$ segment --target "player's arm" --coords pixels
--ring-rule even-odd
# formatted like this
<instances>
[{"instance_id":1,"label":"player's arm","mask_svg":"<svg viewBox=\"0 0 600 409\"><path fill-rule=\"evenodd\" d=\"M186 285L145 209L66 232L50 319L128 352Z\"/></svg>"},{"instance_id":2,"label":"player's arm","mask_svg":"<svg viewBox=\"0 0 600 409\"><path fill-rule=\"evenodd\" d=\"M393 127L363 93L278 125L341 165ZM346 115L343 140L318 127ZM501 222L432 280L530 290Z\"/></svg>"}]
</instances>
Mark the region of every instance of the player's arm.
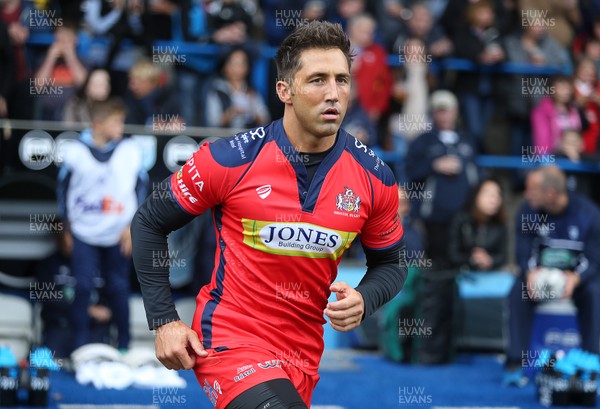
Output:
<instances>
[{"instance_id":1,"label":"player's arm","mask_svg":"<svg viewBox=\"0 0 600 409\"><path fill-rule=\"evenodd\" d=\"M177 203L170 188L170 177L159 184L140 206L132 221L131 228L133 251L133 259L144 302L149 328L154 329L169 322L179 320L171 295L168 264L161 259L168 257L167 234L182 227L192 220L195 216L183 210Z\"/></svg>"},{"instance_id":2,"label":"player's arm","mask_svg":"<svg viewBox=\"0 0 600 409\"><path fill-rule=\"evenodd\" d=\"M355 290L344 283L332 283L330 291L335 292L337 301L329 303L324 312L330 319L331 326L338 331L348 331L356 327L367 317L397 294L402 287L407 275L407 267L404 257L403 231L398 213L398 189L391 172L387 166L374 183L374 204L373 209L361 232L361 239L367 258L367 272Z\"/></svg>"},{"instance_id":3,"label":"player's arm","mask_svg":"<svg viewBox=\"0 0 600 409\"><path fill-rule=\"evenodd\" d=\"M371 249L364 247L364 251L367 259L367 270L365 275L359 284L355 289L363 296L364 302L364 313L362 319L366 318L386 303L396 296L403 286L408 273L407 264L405 258L405 244L403 238L399 242L386 249L381 250Z\"/></svg>"},{"instance_id":4,"label":"player's arm","mask_svg":"<svg viewBox=\"0 0 600 409\"><path fill-rule=\"evenodd\" d=\"M186 163L181 170L161 183L144 202L135 215L131 227L134 263L140 285L149 327L156 330L156 356L168 369L189 369L194 366L196 356L206 356L196 332L180 321L172 299L169 280L167 235L172 231L181 227L206 210L219 204L228 186L228 171L214 160L210 145L204 144Z\"/></svg>"},{"instance_id":5,"label":"player's arm","mask_svg":"<svg viewBox=\"0 0 600 409\"><path fill-rule=\"evenodd\" d=\"M156 356L167 369L190 369L195 365L195 356L206 356L196 333L180 321L172 299L169 280L168 262L163 262L168 256L167 234L183 226L193 219L195 216L183 210L177 203L169 186L170 181L166 178L142 204L135 215L131 225L131 231L134 263L140 285L149 327L156 330ZM189 352L188 347L194 352Z\"/></svg>"},{"instance_id":6,"label":"player's arm","mask_svg":"<svg viewBox=\"0 0 600 409\"><path fill-rule=\"evenodd\" d=\"M337 301L329 303L324 312L330 320L331 326L336 330L345 332L355 328L367 317L394 297L401 290L407 275L407 265L404 261L405 248L403 238L399 242L385 249L374 249L364 248L367 259L367 270L364 277L356 288L352 288L346 282L335 282L330 287L330 291L335 292Z\"/></svg>"}]
</instances>

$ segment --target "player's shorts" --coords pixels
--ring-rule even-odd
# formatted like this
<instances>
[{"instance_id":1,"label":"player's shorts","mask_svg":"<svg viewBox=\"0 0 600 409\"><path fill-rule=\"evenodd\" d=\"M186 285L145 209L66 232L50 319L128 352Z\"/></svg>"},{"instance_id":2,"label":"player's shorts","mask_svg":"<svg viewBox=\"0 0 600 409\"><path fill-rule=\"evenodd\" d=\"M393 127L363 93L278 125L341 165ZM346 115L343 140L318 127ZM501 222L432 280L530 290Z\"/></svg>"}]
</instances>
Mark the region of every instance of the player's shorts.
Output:
<instances>
[{"instance_id":1,"label":"player's shorts","mask_svg":"<svg viewBox=\"0 0 600 409\"><path fill-rule=\"evenodd\" d=\"M289 379L292 383L305 403L309 408L313 391L320 378L318 374L308 375L295 366L286 363L276 357L274 353L255 347L245 346L219 351L207 348L208 356L204 358L198 356L194 371L200 385L216 409L224 409L236 397L247 390L261 383L274 379Z\"/></svg>"}]
</instances>

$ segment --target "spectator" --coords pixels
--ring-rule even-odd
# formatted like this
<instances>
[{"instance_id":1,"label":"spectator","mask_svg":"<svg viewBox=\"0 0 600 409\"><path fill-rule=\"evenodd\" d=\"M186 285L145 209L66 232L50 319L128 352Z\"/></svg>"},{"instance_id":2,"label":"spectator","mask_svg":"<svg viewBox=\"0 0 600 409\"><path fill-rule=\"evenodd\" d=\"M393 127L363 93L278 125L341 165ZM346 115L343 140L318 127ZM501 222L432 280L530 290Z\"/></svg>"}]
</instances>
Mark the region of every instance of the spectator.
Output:
<instances>
[{"instance_id":1,"label":"spectator","mask_svg":"<svg viewBox=\"0 0 600 409\"><path fill-rule=\"evenodd\" d=\"M591 30L585 30L578 34L572 44L571 48L573 56L575 60L579 60L579 58L585 55L589 56L586 50L588 44L593 43L598 44L600 41L600 15L596 15L594 19L593 24Z\"/></svg>"},{"instance_id":2,"label":"spectator","mask_svg":"<svg viewBox=\"0 0 600 409\"><path fill-rule=\"evenodd\" d=\"M76 26L66 23L56 28L54 40L47 52L42 64L35 74L35 89L38 96L39 112L38 119L55 120L60 121L67 100L74 94L75 90L83 85L87 76L87 70L76 54L77 37Z\"/></svg>"},{"instance_id":3,"label":"spectator","mask_svg":"<svg viewBox=\"0 0 600 409\"><path fill-rule=\"evenodd\" d=\"M252 37L254 26L252 17L257 11L254 3L242 0L220 0L210 2L207 6L207 21L212 41L218 44L235 45L241 45L250 41Z\"/></svg>"},{"instance_id":4,"label":"spectator","mask_svg":"<svg viewBox=\"0 0 600 409\"><path fill-rule=\"evenodd\" d=\"M585 125L582 133L583 139L583 151L589 155L595 155L598 149L598 139L600 131L600 86L598 82L598 73L596 63L589 58L583 57L578 62L575 69L574 78L575 101L581 112L583 112Z\"/></svg>"},{"instance_id":5,"label":"spectator","mask_svg":"<svg viewBox=\"0 0 600 409\"><path fill-rule=\"evenodd\" d=\"M407 175L411 184L422 184L424 190L431 191L431 199L424 202L418 202L415 207L416 213L424 222L429 243L428 252L435 266L440 270L450 267L446 250L449 241L448 230L452 217L464 206L469 193L478 181L478 171L474 162L475 156L470 140L464 133L457 130L458 106L455 96L448 91L438 90L431 95L430 102L433 120L433 129L416 138L409 146L406 167Z\"/></svg>"},{"instance_id":6,"label":"spectator","mask_svg":"<svg viewBox=\"0 0 600 409\"><path fill-rule=\"evenodd\" d=\"M358 101L357 91L356 87L351 87L350 96L347 111L342 123L341 127L360 141L365 145L371 148L378 146L379 139L377 129L372 121L362 107Z\"/></svg>"},{"instance_id":7,"label":"spectator","mask_svg":"<svg viewBox=\"0 0 600 409\"><path fill-rule=\"evenodd\" d=\"M494 11L490 3L484 0L468 5L468 24L460 30L453 42L458 45L455 50L456 56L460 58L465 58L477 63L488 65L500 63L506 58L501 43L500 33L496 26ZM483 146L483 138L493 111L493 99L496 89L497 77L491 74L483 72L458 72L455 86L458 94L466 130L473 137L476 149L481 152Z\"/></svg>"},{"instance_id":8,"label":"spectator","mask_svg":"<svg viewBox=\"0 0 600 409\"><path fill-rule=\"evenodd\" d=\"M406 247L406 258L409 262L417 259L420 255L424 254L425 244L425 235L424 228L418 219L413 218L411 215L410 193L403 187L399 184L398 194L399 192L399 204L398 213L402 222L404 233L404 239Z\"/></svg>"},{"instance_id":9,"label":"spectator","mask_svg":"<svg viewBox=\"0 0 600 409\"><path fill-rule=\"evenodd\" d=\"M558 1L538 0L518 0L518 8L521 12L521 25L534 25L543 24L547 29L551 37L560 44L565 50L569 50L575 37L575 32L579 29L582 19L577 0L562 0ZM543 11L537 13L535 11Z\"/></svg>"},{"instance_id":10,"label":"spectator","mask_svg":"<svg viewBox=\"0 0 600 409\"><path fill-rule=\"evenodd\" d=\"M508 81L505 88L506 98L511 103L506 105L511 136L511 155L518 155L522 154L522 146L531 146L531 112L544 96L549 94L551 89L547 85L549 80L547 76L534 75L516 75L507 77ZM549 36L546 28L539 24L532 24L524 27L518 34L514 33L508 36L505 41L505 46L509 62L542 65L547 64L564 66L570 63L569 56L562 46Z\"/></svg>"},{"instance_id":11,"label":"spectator","mask_svg":"<svg viewBox=\"0 0 600 409\"><path fill-rule=\"evenodd\" d=\"M96 101L103 101L109 98L111 90L110 76L106 70L97 68L90 71L84 83L73 97L66 103L63 115L63 122L68 123L91 123L90 106Z\"/></svg>"},{"instance_id":12,"label":"spectator","mask_svg":"<svg viewBox=\"0 0 600 409\"><path fill-rule=\"evenodd\" d=\"M179 97L182 117L189 126L200 126L199 109L200 102L199 97L201 88L205 78L214 72L216 64L212 56L192 53L181 53L178 57L180 63L175 63L174 72L177 91ZM174 29L173 42L192 42L207 43L210 38L207 25L207 17L203 0L185 0L181 7L181 11L174 19ZM173 54L167 47L167 54Z\"/></svg>"},{"instance_id":13,"label":"spectator","mask_svg":"<svg viewBox=\"0 0 600 409\"><path fill-rule=\"evenodd\" d=\"M8 116L8 101L10 92L16 77L16 68L14 62L13 50L10 43L10 39L7 28L4 23L0 20L0 53L1 57L0 70L0 118L4 118Z\"/></svg>"},{"instance_id":14,"label":"spectator","mask_svg":"<svg viewBox=\"0 0 600 409\"><path fill-rule=\"evenodd\" d=\"M454 267L474 271L486 271L497 269L507 262L507 236L503 203L502 187L496 179L488 178L483 180L475 189L465 211L457 214L453 219L450 229L449 256Z\"/></svg>"},{"instance_id":15,"label":"spectator","mask_svg":"<svg viewBox=\"0 0 600 409\"><path fill-rule=\"evenodd\" d=\"M325 14L325 1L321 0L263 0L259 2L264 15L264 29L269 46L278 46L283 40L299 22L318 20L323 19Z\"/></svg>"},{"instance_id":16,"label":"spectator","mask_svg":"<svg viewBox=\"0 0 600 409\"><path fill-rule=\"evenodd\" d=\"M456 129L458 113L458 104L454 95L448 91L438 90L431 95L431 107L434 125L432 130L418 137L410 144L406 159L406 173L412 189L422 191L428 194L425 199L413 202L416 214L423 220L427 236L427 254L431 261L431 271L424 280L422 286L423 295L422 316L428 326L436 336L422 339L419 357L421 363L430 364L448 363L452 357L452 312L446 308L454 296L454 277L452 273L447 250L450 239L449 232L451 218L465 205L465 199L478 180L478 171L474 161L474 151L468 138Z\"/></svg>"},{"instance_id":17,"label":"spectator","mask_svg":"<svg viewBox=\"0 0 600 409\"><path fill-rule=\"evenodd\" d=\"M4 26L8 35L3 54L4 58L0 59L0 64L2 68L2 76L0 81L3 83L0 92L0 117L7 116L14 119L31 119L33 114L32 106L29 89L29 78L31 74L31 68L27 57L26 44L29 37L29 30L27 21L31 7L25 2L21 0L5 0L0 3L0 21Z\"/></svg>"},{"instance_id":18,"label":"spectator","mask_svg":"<svg viewBox=\"0 0 600 409\"><path fill-rule=\"evenodd\" d=\"M428 7L423 3L414 3L410 9L411 17L397 34L389 48L390 51L399 53L400 55L404 54L405 46L408 39L418 39L425 47L424 54L433 58L443 58L449 55L453 51L454 45L446 35L440 25L433 25L434 21L431 13Z\"/></svg>"},{"instance_id":19,"label":"spectator","mask_svg":"<svg viewBox=\"0 0 600 409\"><path fill-rule=\"evenodd\" d=\"M152 64L149 60L141 59L133 65L130 71L129 76L128 92L126 97L127 113L126 123L130 124L153 125L157 120L163 118L167 121L177 121L182 119L179 117L180 111L180 106L177 101L176 96L165 83L165 79L166 75L158 65Z\"/></svg>"},{"instance_id":20,"label":"spectator","mask_svg":"<svg viewBox=\"0 0 600 409\"><path fill-rule=\"evenodd\" d=\"M171 39L173 30L172 22L174 17L180 10L180 0L152 0L144 2L145 6L143 10L142 19L144 38L146 41L146 48L150 50L153 44L158 40L167 40Z\"/></svg>"},{"instance_id":21,"label":"spectator","mask_svg":"<svg viewBox=\"0 0 600 409\"><path fill-rule=\"evenodd\" d=\"M589 155L584 150L584 143L582 135L580 131L571 129L566 129L562 131L559 146L557 152L557 156L566 158L572 162L577 163L583 160L593 161L597 159L597 155ZM568 190L576 192L589 197L592 195L592 179L595 175L582 172L572 172L566 171L567 185Z\"/></svg>"},{"instance_id":22,"label":"spectator","mask_svg":"<svg viewBox=\"0 0 600 409\"><path fill-rule=\"evenodd\" d=\"M367 2L364 0L339 0L332 2L328 2L329 6L328 10L326 12L326 20L335 23L341 24L344 30L348 30L347 23L353 18L366 13Z\"/></svg>"},{"instance_id":23,"label":"spectator","mask_svg":"<svg viewBox=\"0 0 600 409\"><path fill-rule=\"evenodd\" d=\"M522 386L528 381L523 374L522 358L530 349L530 339L535 307L540 298L571 299L576 305L582 349L595 354L600 353L600 251L600 211L590 200L575 193L568 192L564 173L555 166L547 166L530 172L526 178L525 202L517 212L516 223L516 259L521 271L509 295L509 339L504 384ZM562 294L545 293L537 284L536 280L542 268L557 268L563 272L566 283Z\"/></svg>"},{"instance_id":24,"label":"spectator","mask_svg":"<svg viewBox=\"0 0 600 409\"><path fill-rule=\"evenodd\" d=\"M470 10L473 5L477 3L485 3L492 8L497 24L496 26L502 36L511 31L514 25L514 14L516 14L516 4L517 0L475 0L471 1L457 0L448 0L444 12L439 21L442 26L449 37L454 40L459 33L466 26L470 24ZM521 22L520 15L518 21Z\"/></svg>"},{"instance_id":25,"label":"spectator","mask_svg":"<svg viewBox=\"0 0 600 409\"><path fill-rule=\"evenodd\" d=\"M68 145L64 153L64 159L59 176L59 205L61 217L66 222L64 237L71 254L71 271L76 280L75 293L71 308L72 348L75 349L89 342L89 319L88 309L97 271L104 280L108 305L112 313L112 318L118 330L118 348L125 349L129 343L129 276L131 249L130 222L140 202L145 196L141 153L133 141L122 138L126 107L119 99L94 102L91 108L92 128L81 133L80 143Z\"/></svg>"},{"instance_id":26,"label":"spectator","mask_svg":"<svg viewBox=\"0 0 600 409\"><path fill-rule=\"evenodd\" d=\"M586 42L582 53L579 58L576 58L576 60L583 58L588 58L594 61L600 73L600 39L594 38L589 38Z\"/></svg>"},{"instance_id":27,"label":"spectator","mask_svg":"<svg viewBox=\"0 0 600 409\"><path fill-rule=\"evenodd\" d=\"M574 88L570 78L563 76L558 76L553 79L551 89L555 92L543 98L537 107L534 108L531 114L533 142L537 154L548 155L557 152L560 142L560 137L563 130L568 129L582 130L582 125L580 115L575 103L574 96Z\"/></svg>"},{"instance_id":28,"label":"spectator","mask_svg":"<svg viewBox=\"0 0 600 409\"><path fill-rule=\"evenodd\" d=\"M398 181L407 181L404 167L406 154L409 143L432 126L427 114L428 84L427 78L428 70L424 53L425 48L419 40L412 39L407 42L406 62L401 69L395 69L393 73L395 78L392 90L391 110L392 112L389 118L388 129L391 139L391 148L398 157L395 173Z\"/></svg>"},{"instance_id":29,"label":"spectator","mask_svg":"<svg viewBox=\"0 0 600 409\"><path fill-rule=\"evenodd\" d=\"M566 50L555 40L549 35L546 28L543 25L533 24L525 26L520 34L514 34L507 37L505 41L505 47L508 55L508 59L512 62L536 64L537 65L566 65L570 63L570 59Z\"/></svg>"},{"instance_id":30,"label":"spectator","mask_svg":"<svg viewBox=\"0 0 600 409\"><path fill-rule=\"evenodd\" d=\"M357 89L359 102L373 122L376 124L389 107L392 83L392 77L387 62L387 54L384 48L374 42L376 22L370 15L362 14L352 18L348 23L348 34L352 47L356 54L352 67L353 84Z\"/></svg>"},{"instance_id":31,"label":"spectator","mask_svg":"<svg viewBox=\"0 0 600 409\"><path fill-rule=\"evenodd\" d=\"M204 126L215 127L226 127L246 129L269 121L270 115L262 97L249 86L248 79L250 70L249 55L243 48L235 48L224 56L219 70L220 75L212 80L207 86L205 102L203 108Z\"/></svg>"},{"instance_id":32,"label":"spectator","mask_svg":"<svg viewBox=\"0 0 600 409\"><path fill-rule=\"evenodd\" d=\"M91 43L87 59L88 64L105 68L109 70L116 90L125 90L127 82L127 73L141 55L140 47L133 45L125 46L124 40L130 40L135 44L139 45L143 44L143 26L142 22L143 0L86 0L83 6L84 10L84 20L87 28L93 36L100 36L109 40L109 44Z\"/></svg>"}]
</instances>

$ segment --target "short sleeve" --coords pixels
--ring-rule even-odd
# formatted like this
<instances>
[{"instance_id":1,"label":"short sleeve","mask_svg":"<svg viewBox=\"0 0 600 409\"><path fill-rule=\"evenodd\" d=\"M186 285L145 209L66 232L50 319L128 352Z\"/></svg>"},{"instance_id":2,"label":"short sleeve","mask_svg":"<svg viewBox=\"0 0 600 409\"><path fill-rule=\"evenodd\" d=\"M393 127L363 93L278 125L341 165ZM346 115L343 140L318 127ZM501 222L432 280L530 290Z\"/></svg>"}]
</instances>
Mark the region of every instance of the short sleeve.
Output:
<instances>
[{"instance_id":1,"label":"short sleeve","mask_svg":"<svg viewBox=\"0 0 600 409\"><path fill-rule=\"evenodd\" d=\"M384 249L397 243L403 237L403 229L398 211L399 201L397 184L387 185L375 180L373 209L361 233L361 242L367 247L373 249Z\"/></svg>"},{"instance_id":2,"label":"short sleeve","mask_svg":"<svg viewBox=\"0 0 600 409\"><path fill-rule=\"evenodd\" d=\"M211 144L205 142L181 168L178 172L174 173L171 177L170 184L173 195L180 206L189 213L194 215L198 215L211 208L220 204L225 196L228 183L226 183L230 169L222 166L215 161L211 152Z\"/></svg>"}]
</instances>

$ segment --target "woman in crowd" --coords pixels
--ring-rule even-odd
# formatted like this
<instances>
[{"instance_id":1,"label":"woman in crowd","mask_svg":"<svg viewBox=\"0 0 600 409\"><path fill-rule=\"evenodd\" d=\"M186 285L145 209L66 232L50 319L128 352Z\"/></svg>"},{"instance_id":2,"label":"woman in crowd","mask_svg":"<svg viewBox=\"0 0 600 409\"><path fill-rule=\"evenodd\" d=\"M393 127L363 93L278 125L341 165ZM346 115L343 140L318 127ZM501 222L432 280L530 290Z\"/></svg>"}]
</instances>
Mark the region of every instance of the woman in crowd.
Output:
<instances>
[{"instance_id":1,"label":"woman in crowd","mask_svg":"<svg viewBox=\"0 0 600 409\"><path fill-rule=\"evenodd\" d=\"M553 79L550 89L554 92L543 98L537 106L533 109L531 114L532 128L532 136L534 147L530 153L537 155L549 155L558 151L560 145L562 132L567 129L581 130L582 126L580 114L575 102L575 92L573 84L570 78L565 76L558 76Z\"/></svg>"},{"instance_id":2,"label":"woman in crowd","mask_svg":"<svg viewBox=\"0 0 600 409\"><path fill-rule=\"evenodd\" d=\"M109 96L111 91L111 83L109 73L103 69L97 68L90 71L85 81L75 94L66 104L63 114L63 122L68 123L90 123L91 119L90 114L90 106L93 102L106 100Z\"/></svg>"},{"instance_id":3,"label":"woman in crowd","mask_svg":"<svg viewBox=\"0 0 600 409\"><path fill-rule=\"evenodd\" d=\"M247 128L266 123L270 120L269 112L261 96L251 88L248 82L250 62L248 53L241 48L235 48L225 56L221 66L220 75L212 80L208 85L203 112L203 118L205 126L214 127Z\"/></svg>"},{"instance_id":4,"label":"woman in crowd","mask_svg":"<svg viewBox=\"0 0 600 409\"><path fill-rule=\"evenodd\" d=\"M507 233L505 223L505 215L503 207L503 197L501 185L498 181L492 178L486 178L475 189L466 211L458 213L454 218L450 228L449 256L453 265L458 268L476 271L488 271L499 268L507 262Z\"/></svg>"}]
</instances>

